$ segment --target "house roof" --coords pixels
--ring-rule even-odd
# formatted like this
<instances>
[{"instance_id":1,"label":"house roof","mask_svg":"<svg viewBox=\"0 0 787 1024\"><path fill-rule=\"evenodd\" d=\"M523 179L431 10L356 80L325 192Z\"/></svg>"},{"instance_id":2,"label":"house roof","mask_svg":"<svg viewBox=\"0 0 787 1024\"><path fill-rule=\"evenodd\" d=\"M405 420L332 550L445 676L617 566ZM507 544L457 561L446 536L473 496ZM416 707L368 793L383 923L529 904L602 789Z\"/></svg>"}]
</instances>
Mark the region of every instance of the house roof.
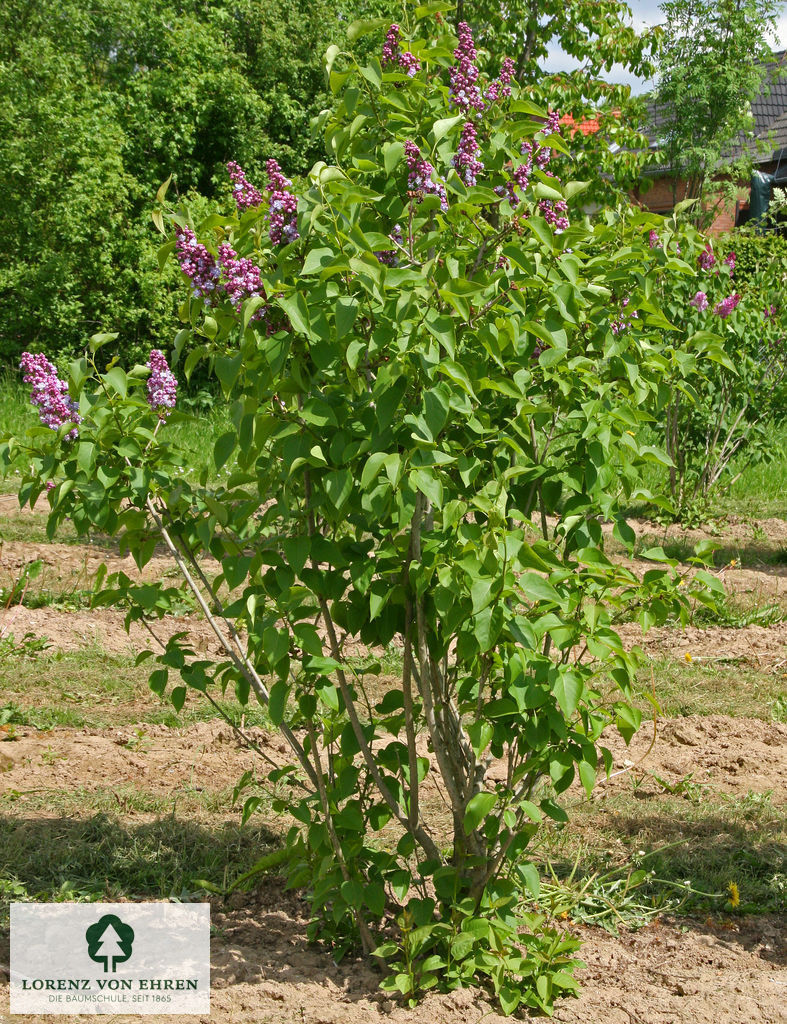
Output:
<instances>
[{"instance_id":1,"label":"house roof","mask_svg":"<svg viewBox=\"0 0 787 1024\"><path fill-rule=\"evenodd\" d=\"M600 123L598 117L577 121L569 114L565 114L560 119L559 123L569 129L570 137L573 137L578 130L584 136L592 135L600 130Z\"/></svg>"}]
</instances>

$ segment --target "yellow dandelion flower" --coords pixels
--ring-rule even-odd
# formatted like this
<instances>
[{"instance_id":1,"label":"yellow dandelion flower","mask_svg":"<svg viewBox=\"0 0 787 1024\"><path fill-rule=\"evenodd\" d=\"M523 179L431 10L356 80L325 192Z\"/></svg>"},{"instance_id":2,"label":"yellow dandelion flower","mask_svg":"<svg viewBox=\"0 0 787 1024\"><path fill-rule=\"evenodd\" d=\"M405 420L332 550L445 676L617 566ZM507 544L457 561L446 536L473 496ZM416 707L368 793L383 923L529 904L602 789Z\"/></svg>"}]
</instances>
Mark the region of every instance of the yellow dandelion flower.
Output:
<instances>
[{"instance_id":1,"label":"yellow dandelion flower","mask_svg":"<svg viewBox=\"0 0 787 1024\"><path fill-rule=\"evenodd\" d=\"M740 895L738 886L733 880L728 884L729 898L730 907L737 908L740 904Z\"/></svg>"},{"instance_id":2,"label":"yellow dandelion flower","mask_svg":"<svg viewBox=\"0 0 787 1024\"><path fill-rule=\"evenodd\" d=\"M693 660L691 653L687 652L686 652L684 656L687 663L691 663Z\"/></svg>"}]
</instances>

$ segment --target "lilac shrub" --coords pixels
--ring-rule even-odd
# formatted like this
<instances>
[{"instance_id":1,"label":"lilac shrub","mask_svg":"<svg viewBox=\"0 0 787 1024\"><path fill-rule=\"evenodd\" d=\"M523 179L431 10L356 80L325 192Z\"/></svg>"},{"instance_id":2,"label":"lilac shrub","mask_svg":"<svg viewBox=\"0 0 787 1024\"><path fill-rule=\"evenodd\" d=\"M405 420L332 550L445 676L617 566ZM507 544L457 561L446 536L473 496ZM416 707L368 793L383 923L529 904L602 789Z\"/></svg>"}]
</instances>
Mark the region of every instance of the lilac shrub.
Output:
<instances>
[{"instance_id":1,"label":"lilac shrub","mask_svg":"<svg viewBox=\"0 0 787 1024\"><path fill-rule=\"evenodd\" d=\"M672 516L686 522L697 522L707 515L713 493L727 481L733 482L732 460L739 455L753 461L772 457L766 422L774 415L787 369L783 341L787 326L773 302L765 307L777 315L763 317L763 288L773 292L774 281L747 281L731 289L736 267L736 252L715 251L713 242L689 228L682 228L674 218L664 222L662 233L668 244L659 258L665 265L683 250L683 270L673 263L662 279L663 310L680 341L677 347L692 368L690 391L675 386L664 409L664 432L667 451L673 463L669 470ZM706 346L719 343L722 350L709 357Z\"/></svg>"},{"instance_id":2,"label":"lilac shrub","mask_svg":"<svg viewBox=\"0 0 787 1024\"><path fill-rule=\"evenodd\" d=\"M565 823L579 784L588 795L612 759L602 732L615 728L628 742L642 719L632 700L638 660L614 630L616 621L638 617L643 627L687 614L678 566L661 563L642 578L604 555L606 519L629 552L636 539L624 516L647 465L667 457L637 439L683 356L666 347L650 274L666 255L641 237L643 219L621 211L592 223L580 213L583 183L560 180L551 154L567 152L557 113L532 106L505 59L494 82L481 75L471 30L460 22L457 36L425 6L391 27L366 67L335 46L326 57L333 107L316 122L332 164L319 162L297 187L270 158L265 186L257 188L231 163L232 207L193 225L187 206L161 208L175 235L161 252L177 259L187 287L174 346L186 379L202 363L227 396L231 425L213 446L213 465L221 483L188 480L171 437L177 384L161 349L151 353L148 367L98 369L94 355L71 365L82 414L78 450L41 429L21 498L34 501L52 477L50 526L68 517L82 534L95 527L117 536L142 566L163 539L222 648L219 657L202 657L181 633L167 642L149 682L180 711L189 693L259 701L290 752L267 777L276 811L292 815L283 863L290 885L306 887L312 910L307 935L329 943L336 958L359 948L389 968L382 987L411 1000L431 989L486 984L503 1010L549 1013L555 1000L573 991L578 939L532 908L540 884L530 845L547 819ZM137 586L120 576L101 598L148 620L174 607L169 584ZM247 817L261 802L259 772L249 771L236 789ZM402 652L401 675L393 680L372 653L393 645ZM438 38L417 38L411 22L438 28Z\"/></svg>"}]
</instances>

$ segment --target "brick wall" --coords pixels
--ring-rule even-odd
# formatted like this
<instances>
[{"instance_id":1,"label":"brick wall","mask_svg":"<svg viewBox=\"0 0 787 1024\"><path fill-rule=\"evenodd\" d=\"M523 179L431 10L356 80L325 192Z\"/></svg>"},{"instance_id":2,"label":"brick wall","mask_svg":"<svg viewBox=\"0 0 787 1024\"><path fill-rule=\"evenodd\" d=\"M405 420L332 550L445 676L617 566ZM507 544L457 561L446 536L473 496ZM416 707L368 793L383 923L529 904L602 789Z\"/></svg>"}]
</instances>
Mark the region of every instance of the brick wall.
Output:
<instances>
[{"instance_id":1,"label":"brick wall","mask_svg":"<svg viewBox=\"0 0 787 1024\"><path fill-rule=\"evenodd\" d=\"M647 209L660 214L667 214L671 212L675 202L679 202L686 198L686 182L679 179L673 193L674 180L665 176L654 180L651 188L646 191L634 190L631 195L632 200ZM708 230L709 234L716 235L732 229L735 225L736 203L731 203L724 207L720 207L716 217ZM738 201L749 199L749 184L741 182L738 189Z\"/></svg>"}]
</instances>

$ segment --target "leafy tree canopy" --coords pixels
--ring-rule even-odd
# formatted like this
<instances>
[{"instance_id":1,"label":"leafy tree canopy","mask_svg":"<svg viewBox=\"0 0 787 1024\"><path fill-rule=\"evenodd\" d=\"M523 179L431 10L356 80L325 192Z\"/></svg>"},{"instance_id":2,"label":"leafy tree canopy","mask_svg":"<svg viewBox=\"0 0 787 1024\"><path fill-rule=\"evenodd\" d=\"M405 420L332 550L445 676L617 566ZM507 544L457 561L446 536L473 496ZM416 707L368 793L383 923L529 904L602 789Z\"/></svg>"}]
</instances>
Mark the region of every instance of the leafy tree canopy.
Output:
<instances>
[{"instance_id":1,"label":"leafy tree canopy","mask_svg":"<svg viewBox=\"0 0 787 1024\"><path fill-rule=\"evenodd\" d=\"M173 172L179 193L193 189L210 198L227 185L223 164L234 158L260 176L266 157L276 157L292 173L304 173L321 154L322 145L310 141L309 120L326 102L321 56L334 37L343 37L347 20L326 0L242 0L207 3L196 0L99 0L87 6L78 0L39 3L11 0L0 9L0 170L5 185L0 196L0 226L6 245L0 272L0 355L13 360L31 342L52 351L75 352L90 333L101 329L118 331L136 356L167 328L172 310L168 280L159 276L149 212L156 187Z\"/></svg>"}]
</instances>

